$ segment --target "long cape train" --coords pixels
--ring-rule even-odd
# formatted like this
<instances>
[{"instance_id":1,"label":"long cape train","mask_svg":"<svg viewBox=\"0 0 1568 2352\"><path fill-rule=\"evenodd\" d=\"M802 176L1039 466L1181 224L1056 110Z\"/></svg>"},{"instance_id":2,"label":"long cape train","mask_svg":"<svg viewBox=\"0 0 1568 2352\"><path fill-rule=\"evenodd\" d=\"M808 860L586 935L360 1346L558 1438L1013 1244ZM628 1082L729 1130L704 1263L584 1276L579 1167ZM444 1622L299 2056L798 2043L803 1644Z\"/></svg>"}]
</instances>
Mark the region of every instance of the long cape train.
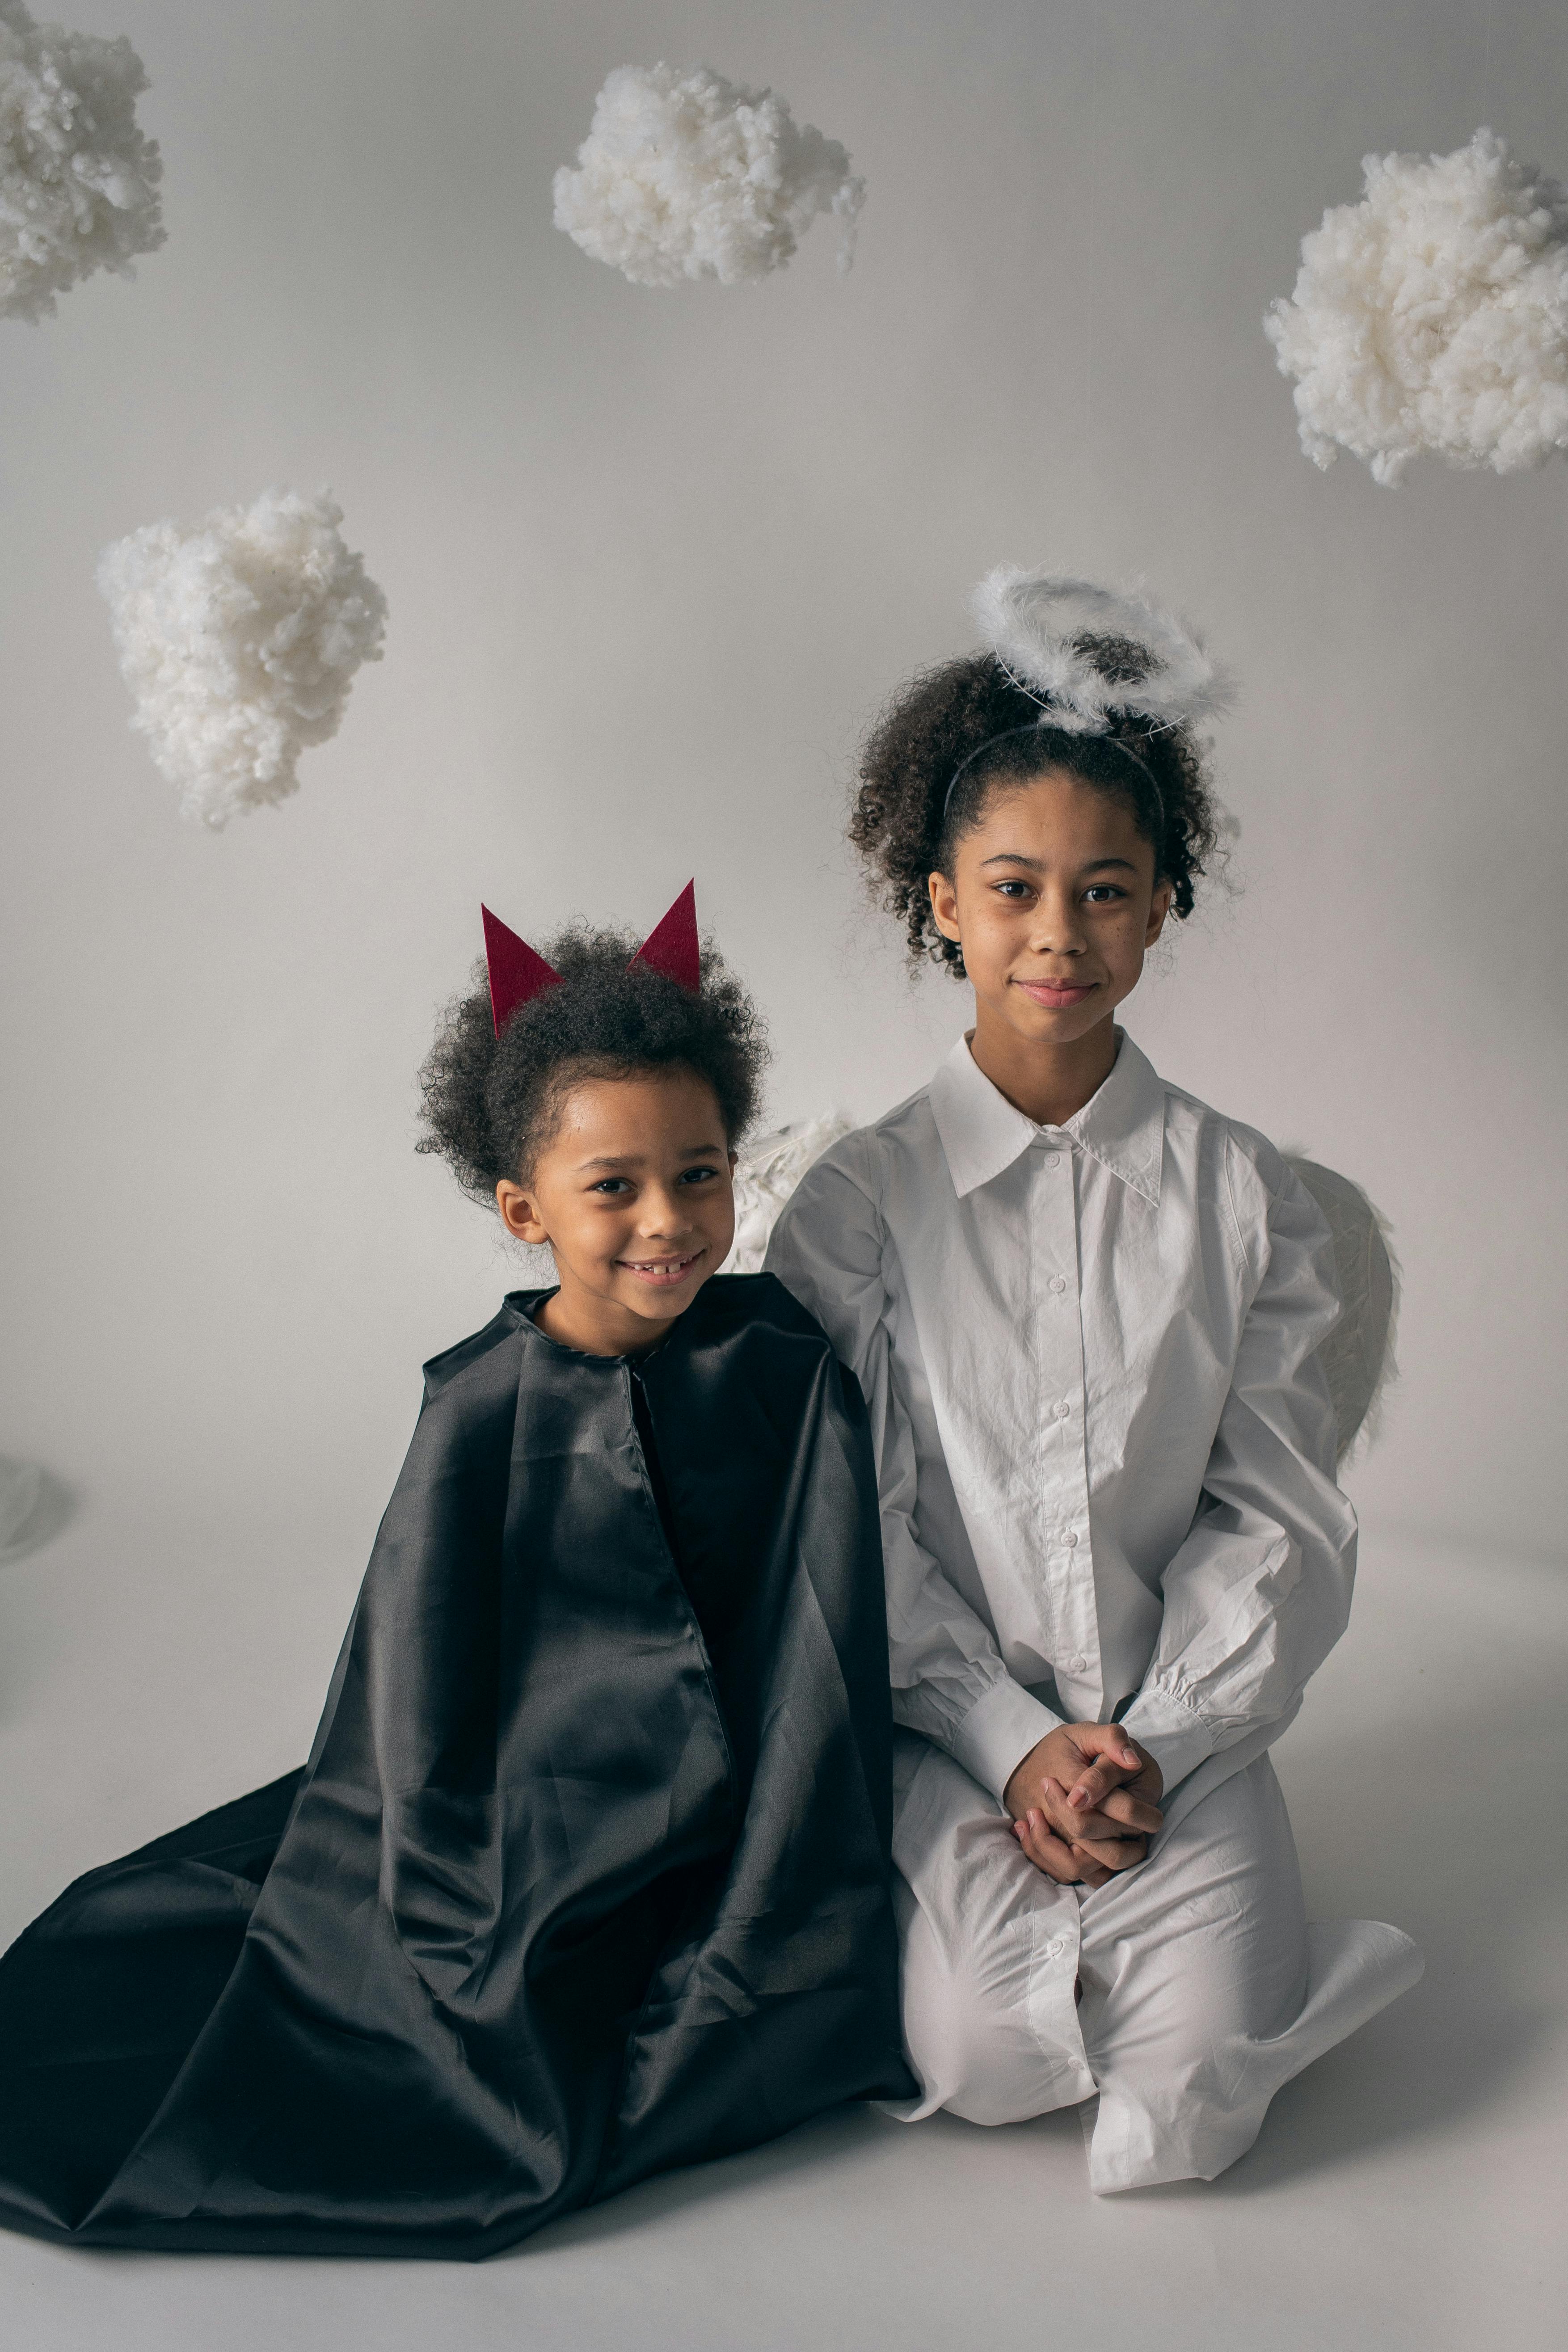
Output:
<instances>
[{"instance_id":1,"label":"long cape train","mask_svg":"<svg viewBox=\"0 0 1568 2352\"><path fill-rule=\"evenodd\" d=\"M656 2170L753 2145L842 2100L906 2094L888 1880L889 1715L877 1499L863 1403L813 1321L767 1276L716 1278L639 1370L557 1348L531 1320L538 1294L514 1294L488 1328L427 1367L425 1406L368 1570L305 1768L75 1883L0 1961L0 2221L57 2240L124 2247L481 2257Z\"/></svg>"}]
</instances>

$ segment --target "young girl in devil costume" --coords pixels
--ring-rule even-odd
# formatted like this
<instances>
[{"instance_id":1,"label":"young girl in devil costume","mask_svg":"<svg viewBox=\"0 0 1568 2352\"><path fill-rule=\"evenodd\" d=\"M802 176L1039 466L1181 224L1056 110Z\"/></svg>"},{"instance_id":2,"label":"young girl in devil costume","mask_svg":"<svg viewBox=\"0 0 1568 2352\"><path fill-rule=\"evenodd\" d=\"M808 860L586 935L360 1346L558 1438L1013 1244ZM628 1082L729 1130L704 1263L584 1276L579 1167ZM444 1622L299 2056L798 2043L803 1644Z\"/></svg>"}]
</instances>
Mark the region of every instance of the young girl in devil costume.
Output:
<instances>
[{"instance_id":1,"label":"young girl in devil costume","mask_svg":"<svg viewBox=\"0 0 1568 2352\"><path fill-rule=\"evenodd\" d=\"M1213 663L1168 613L1079 583L1008 571L976 596L984 648L914 680L868 742L852 835L912 948L973 984L976 1017L926 1088L818 1161L774 1230L767 1263L822 1321L867 1395L879 1452L897 1733L894 1827L906 2046L921 2091L908 2117L942 2108L985 2125L1082 2105L1096 2191L1218 2174L1251 2144L1276 2089L1415 1979L1421 1961L1408 1937L1375 1921L1308 1927L1289 1821L1268 1755L1347 1620L1355 1520L1335 1481L1335 1419L1317 1351L1340 1311L1328 1226L1301 1183L1266 1140L1164 1082L1114 1021L1168 915L1185 916L1215 834L1197 727L1224 699Z\"/></svg>"},{"instance_id":2,"label":"young girl in devil costume","mask_svg":"<svg viewBox=\"0 0 1568 2352\"><path fill-rule=\"evenodd\" d=\"M770 1276L717 1276L732 1235L732 1146L752 1116L763 1050L752 1008L698 937L689 889L643 947L608 932L568 933L542 958L486 913L489 985L452 1008L425 1071L427 1140L520 1238L552 1248L558 1286L510 1296L489 1326L426 1367L426 1400L303 1769L76 1883L0 1962L0 2220L47 2238L132 2248L482 2256L657 2169L748 2147L841 2100L908 2093L898 2038L896 1938L887 1883L890 1728L875 1473L861 1396L813 1320Z\"/></svg>"}]
</instances>

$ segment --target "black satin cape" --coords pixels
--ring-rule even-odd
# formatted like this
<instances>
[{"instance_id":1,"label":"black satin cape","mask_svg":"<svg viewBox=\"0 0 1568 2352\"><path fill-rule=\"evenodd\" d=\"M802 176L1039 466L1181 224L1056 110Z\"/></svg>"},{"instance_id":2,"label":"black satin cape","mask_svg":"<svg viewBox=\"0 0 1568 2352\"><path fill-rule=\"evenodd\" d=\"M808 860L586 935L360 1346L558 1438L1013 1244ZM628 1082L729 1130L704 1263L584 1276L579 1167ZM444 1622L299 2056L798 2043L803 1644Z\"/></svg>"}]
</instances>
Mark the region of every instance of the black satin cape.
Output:
<instances>
[{"instance_id":1,"label":"black satin cape","mask_svg":"<svg viewBox=\"0 0 1568 2352\"><path fill-rule=\"evenodd\" d=\"M489 1327L432 1363L412 1448L380 1531L307 1765L74 1884L0 1961L0 2221L54 2240L147 2249L482 2257L657 2170L745 2148L844 2100L905 2095L889 1879L889 1704L877 1496L863 1402L814 1321L771 1276L715 1277L639 1369L559 1348L530 1318L542 1294L513 1294Z\"/></svg>"}]
</instances>

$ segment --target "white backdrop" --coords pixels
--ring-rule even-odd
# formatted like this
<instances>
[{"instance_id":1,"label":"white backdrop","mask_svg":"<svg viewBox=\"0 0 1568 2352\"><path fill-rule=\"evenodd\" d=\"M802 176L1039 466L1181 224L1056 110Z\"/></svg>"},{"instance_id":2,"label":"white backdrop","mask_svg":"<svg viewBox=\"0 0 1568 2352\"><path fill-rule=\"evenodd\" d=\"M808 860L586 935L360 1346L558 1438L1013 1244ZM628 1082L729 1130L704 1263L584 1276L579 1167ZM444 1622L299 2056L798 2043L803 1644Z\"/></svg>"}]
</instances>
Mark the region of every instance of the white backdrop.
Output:
<instances>
[{"instance_id":1,"label":"white backdrop","mask_svg":"<svg viewBox=\"0 0 1568 2352\"><path fill-rule=\"evenodd\" d=\"M1215 894L1129 1008L1129 1026L1174 1079L1362 1180L1393 1220L1406 1273L1403 1389L1354 1493L1382 1525L1536 1553L1560 1551L1565 1014L1568 477L1416 476L1393 494L1347 457L1325 478L1306 464L1259 320L1327 203L1354 198L1364 149L1454 147L1484 120L1568 173L1568 36L1549 0L907 0L634 6L613 0L68 0L73 24L131 34L154 80L142 117L164 147L169 242L132 283L92 280L42 327L0 326L4 1308L0 1451L42 1458L113 1546L132 1524L205 1563L170 1596L144 1566L111 1601L140 1673L139 1626L199 1647L214 1714L289 1692L277 1765L295 1760L416 1409L419 1360L484 1320L512 1276L489 1224L413 1146L416 1066L478 946L480 896L530 936L578 911L648 926L694 871L702 911L772 1017L774 1116L877 1112L921 1082L965 1019L966 994L934 974L910 987L892 926L869 918L841 836L855 737L903 674L969 643L965 592L998 560L1147 577L1204 625L1246 686L1222 743L1222 787L1242 824L1236 898ZM301 794L213 838L181 825L129 718L92 571L103 542L164 513L189 519L277 481L333 488L392 610L384 664L361 673L340 740L305 758ZM574 152L607 68L663 56L777 86L869 179L857 268L841 281L822 225L787 273L752 289L635 289L551 227L550 173ZM15 1644L51 1576L47 1550L5 1572Z\"/></svg>"}]
</instances>

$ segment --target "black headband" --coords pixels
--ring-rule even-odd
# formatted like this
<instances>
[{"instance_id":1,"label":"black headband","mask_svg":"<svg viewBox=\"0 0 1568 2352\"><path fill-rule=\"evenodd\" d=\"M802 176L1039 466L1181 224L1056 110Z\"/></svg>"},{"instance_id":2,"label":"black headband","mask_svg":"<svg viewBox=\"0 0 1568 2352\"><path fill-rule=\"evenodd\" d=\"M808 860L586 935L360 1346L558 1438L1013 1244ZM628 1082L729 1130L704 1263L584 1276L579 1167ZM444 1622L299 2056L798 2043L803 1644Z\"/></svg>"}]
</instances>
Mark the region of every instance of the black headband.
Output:
<instances>
[{"instance_id":1,"label":"black headband","mask_svg":"<svg viewBox=\"0 0 1568 2352\"><path fill-rule=\"evenodd\" d=\"M945 829L954 789L973 763L997 743L1016 736L1036 735L1051 727L1048 714L1040 720L1003 730L981 742L959 763L948 783L942 806L942 829ZM1167 822L1164 797L1156 777L1139 755L1121 738L1109 732L1090 734L1085 739L1111 746L1140 770L1152 791L1163 825Z\"/></svg>"}]
</instances>

